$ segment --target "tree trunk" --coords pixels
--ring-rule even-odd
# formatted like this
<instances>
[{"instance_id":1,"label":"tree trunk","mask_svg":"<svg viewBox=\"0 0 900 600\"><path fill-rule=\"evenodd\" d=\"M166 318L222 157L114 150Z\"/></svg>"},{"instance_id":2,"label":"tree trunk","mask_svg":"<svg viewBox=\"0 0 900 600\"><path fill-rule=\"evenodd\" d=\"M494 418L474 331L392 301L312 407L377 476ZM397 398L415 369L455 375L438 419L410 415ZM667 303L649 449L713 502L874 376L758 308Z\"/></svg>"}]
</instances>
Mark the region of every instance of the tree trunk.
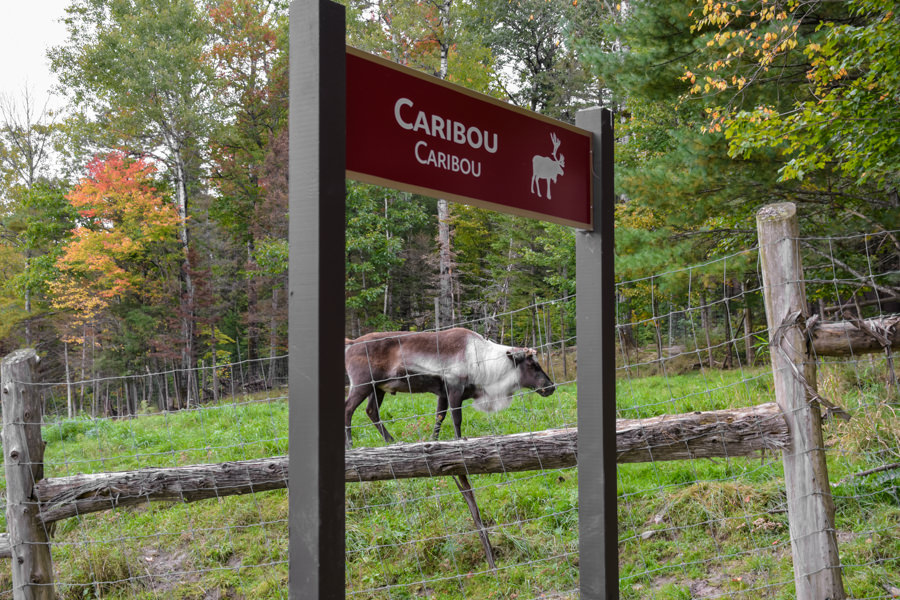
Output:
<instances>
[{"instance_id":1,"label":"tree trunk","mask_svg":"<svg viewBox=\"0 0 900 600\"><path fill-rule=\"evenodd\" d=\"M169 381L168 376L164 374L163 377L164 384L163 387L164 391L165 399L166 410L170 411L175 408L171 399L169 388ZM165 367L165 360L164 365Z\"/></svg>"},{"instance_id":2,"label":"tree trunk","mask_svg":"<svg viewBox=\"0 0 900 600\"><path fill-rule=\"evenodd\" d=\"M258 318L259 310L259 293L257 282L251 278L247 283L247 299L248 303L247 322L247 343L248 379L253 382L261 377L259 371L260 345L260 323ZM252 242L248 242L248 263L251 263L252 259L253 247Z\"/></svg>"},{"instance_id":3,"label":"tree trunk","mask_svg":"<svg viewBox=\"0 0 900 600\"><path fill-rule=\"evenodd\" d=\"M152 405L154 401L154 377L150 370L149 366L145 366L147 373L147 398L148 406ZM162 412L163 408L160 402L161 395L157 395L156 405L158 410Z\"/></svg>"},{"instance_id":4,"label":"tree trunk","mask_svg":"<svg viewBox=\"0 0 900 600\"><path fill-rule=\"evenodd\" d=\"M180 370L176 367L173 371L173 385L175 396L175 409L178 410L185 408L183 392L185 388L183 379L185 379L183 375L184 371Z\"/></svg>"},{"instance_id":5,"label":"tree trunk","mask_svg":"<svg viewBox=\"0 0 900 600\"><path fill-rule=\"evenodd\" d=\"M675 346L675 316L677 313L670 311L668 318L668 345L670 348Z\"/></svg>"},{"instance_id":6,"label":"tree trunk","mask_svg":"<svg viewBox=\"0 0 900 600\"><path fill-rule=\"evenodd\" d=\"M211 351L212 359L212 377L213 399L216 404L218 404L219 398L219 385L217 357L217 348L218 344L216 334L216 328L214 324L212 327L212 353Z\"/></svg>"},{"instance_id":7,"label":"tree trunk","mask_svg":"<svg viewBox=\"0 0 900 600\"><path fill-rule=\"evenodd\" d=\"M449 203L444 199L439 199L437 204L438 214L439 264L439 322L443 328L455 322L455 316L453 312L453 264L452 259ZM443 0L439 6L440 14L439 18L443 35L438 41L440 45L440 70L438 75L440 79L447 79L449 66L449 51L450 45L447 35L449 31L450 21L449 13L452 0Z\"/></svg>"},{"instance_id":8,"label":"tree trunk","mask_svg":"<svg viewBox=\"0 0 900 600\"><path fill-rule=\"evenodd\" d=\"M180 273L184 292L181 302L181 331L182 337L181 368L188 372L194 367L194 339L195 292L192 276L192 267L190 261L190 238L188 222L187 174L183 158L180 152L182 148L174 147L173 152L175 163L175 179L176 197L179 215L182 221L179 231L179 235L182 248L182 261ZM189 394L189 388L185 387L184 393Z\"/></svg>"},{"instance_id":9,"label":"tree trunk","mask_svg":"<svg viewBox=\"0 0 900 600\"><path fill-rule=\"evenodd\" d=\"M64 350L65 372L66 381L67 403L67 414L70 419L75 416L75 410L73 393L68 352L68 346L67 342L64 342Z\"/></svg>"},{"instance_id":10,"label":"tree trunk","mask_svg":"<svg viewBox=\"0 0 900 600\"><path fill-rule=\"evenodd\" d=\"M654 335L657 357L657 362L661 369L663 366L663 349L661 333L661 325L658 314L658 302L654 296L651 300L652 320L652 324L654 331Z\"/></svg>"},{"instance_id":11,"label":"tree trunk","mask_svg":"<svg viewBox=\"0 0 900 600\"><path fill-rule=\"evenodd\" d=\"M542 310L544 317L544 327L546 347L546 363L552 370L552 366L550 365L553 347L552 324L551 322L550 305L546 305Z\"/></svg>"},{"instance_id":12,"label":"tree trunk","mask_svg":"<svg viewBox=\"0 0 900 600\"><path fill-rule=\"evenodd\" d=\"M83 408L85 399L86 373L86 361L87 339L87 326L83 324L82 347L81 368L80 403ZM97 402L96 395L95 393L91 403L91 416L96 418L97 414Z\"/></svg>"},{"instance_id":13,"label":"tree trunk","mask_svg":"<svg viewBox=\"0 0 900 600\"><path fill-rule=\"evenodd\" d=\"M449 207L446 200L440 199L438 203L439 265L439 290L438 319L441 327L446 327L454 322L452 288L452 260L449 218Z\"/></svg>"},{"instance_id":14,"label":"tree trunk","mask_svg":"<svg viewBox=\"0 0 900 600\"><path fill-rule=\"evenodd\" d=\"M743 320L745 349L746 355L746 361L748 366L753 366L755 361L752 333L752 316L749 298L747 294L748 285L743 282L741 291L744 298Z\"/></svg>"},{"instance_id":15,"label":"tree trunk","mask_svg":"<svg viewBox=\"0 0 900 600\"><path fill-rule=\"evenodd\" d=\"M25 289L24 300L26 316L25 323L25 343L26 347L32 347L32 342L31 315L32 311L31 296L30 290L26 287ZM26 251L26 270L28 269L29 261L28 255L30 251Z\"/></svg>"},{"instance_id":16,"label":"tree trunk","mask_svg":"<svg viewBox=\"0 0 900 600\"><path fill-rule=\"evenodd\" d=\"M625 296L619 295L617 298L617 305L621 306L624 312L624 316L617 328L626 368L632 364L631 351L637 349L637 343L634 334L633 318L633 313L629 299Z\"/></svg>"},{"instance_id":17,"label":"tree trunk","mask_svg":"<svg viewBox=\"0 0 900 600\"><path fill-rule=\"evenodd\" d=\"M270 323L270 338L269 359L268 387L272 388L274 385L275 365L277 352L277 322L278 300L278 285L272 287L272 313Z\"/></svg>"},{"instance_id":18,"label":"tree trunk","mask_svg":"<svg viewBox=\"0 0 900 600\"><path fill-rule=\"evenodd\" d=\"M560 330L561 346L562 360L563 376L565 381L569 380L567 364L567 330L565 324L565 303L564 301L560 303Z\"/></svg>"},{"instance_id":19,"label":"tree trunk","mask_svg":"<svg viewBox=\"0 0 900 600\"><path fill-rule=\"evenodd\" d=\"M900 348L900 316L880 317L852 322L848 321L837 323L817 323L810 332L814 349L817 355L834 356L851 356L859 354L880 352L888 348Z\"/></svg>"},{"instance_id":20,"label":"tree trunk","mask_svg":"<svg viewBox=\"0 0 900 600\"><path fill-rule=\"evenodd\" d=\"M733 329L731 321L730 298L732 291L732 287L730 283L726 281L725 288L725 341L726 355L723 364L723 369L731 369L734 365L734 358L736 346L736 342L733 333Z\"/></svg>"},{"instance_id":21,"label":"tree trunk","mask_svg":"<svg viewBox=\"0 0 900 600\"><path fill-rule=\"evenodd\" d=\"M392 290L392 283L391 270L388 269L383 297L383 308L382 313L385 320L389 319L393 311L391 294ZM392 238L392 234L388 225L390 223L388 210L389 206L389 199L387 194L384 199L384 221L386 225L385 230L385 236L387 245Z\"/></svg>"},{"instance_id":22,"label":"tree trunk","mask_svg":"<svg viewBox=\"0 0 900 600\"><path fill-rule=\"evenodd\" d=\"M712 325L711 320L710 307L707 302L706 292L704 289L701 294L701 327L705 333L706 348L708 359L708 366L711 370L714 364L711 338L710 333L710 329Z\"/></svg>"}]
</instances>

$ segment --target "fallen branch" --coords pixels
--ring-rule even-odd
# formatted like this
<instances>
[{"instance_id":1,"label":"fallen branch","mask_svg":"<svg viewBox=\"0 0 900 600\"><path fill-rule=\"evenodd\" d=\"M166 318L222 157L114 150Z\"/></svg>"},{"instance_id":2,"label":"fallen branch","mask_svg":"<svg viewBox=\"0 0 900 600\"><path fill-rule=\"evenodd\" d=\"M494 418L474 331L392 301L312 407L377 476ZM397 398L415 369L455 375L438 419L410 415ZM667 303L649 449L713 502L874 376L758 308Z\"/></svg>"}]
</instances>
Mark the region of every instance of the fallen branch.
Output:
<instances>
[{"instance_id":1,"label":"fallen branch","mask_svg":"<svg viewBox=\"0 0 900 600\"><path fill-rule=\"evenodd\" d=\"M890 470L900 469L900 463L890 463L892 464L887 464L877 467L852 474L853 477L861 477Z\"/></svg>"},{"instance_id":2,"label":"fallen branch","mask_svg":"<svg viewBox=\"0 0 900 600\"><path fill-rule=\"evenodd\" d=\"M86 474L45 479L35 484L35 494L41 505L41 519L46 523L92 512L154 501L185 502L285 488L288 483L288 458L283 456L248 461L167 468L148 468L129 472ZM572 467L576 465L577 432L573 430L549 430L538 432L437 442L424 442L348 450L345 459L345 482L355 482L408 478L512 472ZM617 421L617 461L624 463L758 455L763 450L784 448L790 442L786 423L775 403L770 403L748 408L661 416L648 419L621 419Z\"/></svg>"}]
</instances>

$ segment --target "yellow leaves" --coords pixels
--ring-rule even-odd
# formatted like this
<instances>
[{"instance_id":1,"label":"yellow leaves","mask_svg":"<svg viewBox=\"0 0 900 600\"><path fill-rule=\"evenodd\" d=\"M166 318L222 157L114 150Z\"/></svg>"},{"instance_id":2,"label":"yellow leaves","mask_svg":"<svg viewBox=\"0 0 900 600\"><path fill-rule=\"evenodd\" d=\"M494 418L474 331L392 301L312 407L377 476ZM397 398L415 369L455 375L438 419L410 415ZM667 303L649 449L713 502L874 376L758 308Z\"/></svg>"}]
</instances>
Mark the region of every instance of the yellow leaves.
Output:
<instances>
[{"instance_id":1,"label":"yellow leaves","mask_svg":"<svg viewBox=\"0 0 900 600\"><path fill-rule=\"evenodd\" d=\"M705 40L705 59L692 70L685 69L682 80L691 83L690 95L711 95L732 91L736 93L747 88L758 77L772 69L778 64L781 57L797 48L800 17L800 3L771 0L761 0L752 8L736 0L704 0L702 17L694 16L694 31L707 27L711 30ZM720 116L712 120L704 130L710 132L723 131L727 118ZM810 52L815 49L804 48L804 52Z\"/></svg>"},{"instance_id":2,"label":"yellow leaves","mask_svg":"<svg viewBox=\"0 0 900 600\"><path fill-rule=\"evenodd\" d=\"M76 327L93 321L108 308L108 301L82 285L70 274L63 272L59 278L48 283L52 300L51 304L55 309L72 311Z\"/></svg>"},{"instance_id":3,"label":"yellow leaves","mask_svg":"<svg viewBox=\"0 0 900 600\"><path fill-rule=\"evenodd\" d=\"M796 47L798 42L792 38L782 42L776 49L780 52L785 52Z\"/></svg>"},{"instance_id":4,"label":"yellow leaves","mask_svg":"<svg viewBox=\"0 0 900 600\"><path fill-rule=\"evenodd\" d=\"M615 217L616 225L632 229L638 229L651 230L661 225L663 221L650 208L634 203L616 204L615 213Z\"/></svg>"},{"instance_id":5,"label":"yellow leaves","mask_svg":"<svg viewBox=\"0 0 900 600\"><path fill-rule=\"evenodd\" d=\"M743 89L747 84L747 80L746 78L742 76L737 79L736 84L738 88L739 89Z\"/></svg>"},{"instance_id":6,"label":"yellow leaves","mask_svg":"<svg viewBox=\"0 0 900 600\"><path fill-rule=\"evenodd\" d=\"M720 111L720 109L715 109L707 108L706 112L709 117L710 121L708 125L702 127L701 130L705 133L721 132L725 117Z\"/></svg>"}]
</instances>

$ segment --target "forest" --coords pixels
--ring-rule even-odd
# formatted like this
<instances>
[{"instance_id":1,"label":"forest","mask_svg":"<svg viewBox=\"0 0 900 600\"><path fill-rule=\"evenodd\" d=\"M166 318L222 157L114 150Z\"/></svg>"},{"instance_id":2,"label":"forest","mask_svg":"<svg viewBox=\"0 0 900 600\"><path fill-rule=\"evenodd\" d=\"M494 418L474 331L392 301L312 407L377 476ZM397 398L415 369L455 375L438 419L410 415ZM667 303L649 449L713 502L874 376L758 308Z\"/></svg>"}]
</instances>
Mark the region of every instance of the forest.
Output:
<instances>
[{"instance_id":1,"label":"forest","mask_svg":"<svg viewBox=\"0 0 900 600\"><path fill-rule=\"evenodd\" d=\"M284 0L70 0L65 19L67 41L48 52L66 108L51 112L28 92L0 99L0 354L26 346L39 349L45 379L60 381L174 370L186 377L197 367L285 355L287 348L288 1ZM802 235L838 237L877 231L885 242L871 249L861 237L834 246L830 260L850 274L876 264L879 288L846 288L846 298L874 293L900 313L900 56L900 17L895 0L633 0L341 0L347 6L347 44L570 124L580 108L600 105L614 110L616 131L616 279L631 282L755 247L755 212L765 204L789 200L800 207ZM346 225L346 335L351 338L374 330L416 330L480 320L550 301L559 306L558 336L574 335L574 229L348 181ZM619 323L641 322L672 295L721 293L722 275L710 274L707 284L673 278L664 284L621 287ZM626 327L627 343L636 347L661 338L652 327ZM737 257L725 287L748 285ZM523 311L515 329L525 334L532 325L534 312ZM746 264L746 278L755 277L756 264Z\"/></svg>"}]
</instances>

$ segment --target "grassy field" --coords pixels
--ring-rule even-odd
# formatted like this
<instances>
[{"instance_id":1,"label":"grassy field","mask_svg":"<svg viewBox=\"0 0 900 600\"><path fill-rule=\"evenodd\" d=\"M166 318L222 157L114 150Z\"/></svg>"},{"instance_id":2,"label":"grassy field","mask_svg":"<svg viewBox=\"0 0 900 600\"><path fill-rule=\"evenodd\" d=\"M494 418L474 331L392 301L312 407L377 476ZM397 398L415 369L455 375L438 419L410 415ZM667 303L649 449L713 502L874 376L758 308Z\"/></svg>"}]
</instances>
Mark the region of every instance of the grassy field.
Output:
<instances>
[{"instance_id":1,"label":"grassy field","mask_svg":"<svg viewBox=\"0 0 900 600\"><path fill-rule=\"evenodd\" d=\"M498 569L490 572L465 503L450 478L347 484L347 587L349 598L578 598L577 470L472 477L484 520L490 527ZM793 592L789 536L779 456L620 465L618 490L620 586L622 598L792 598ZM187 504L155 504L88 515L56 524L53 554L61 598L286 598L288 501L284 490ZM827 425L830 475L836 502L838 536L847 591L855 598L891 597L891 587L900 588L900 504L895 470L857 477L857 473L899 458L900 424L896 405L886 404L877 372L837 367L820 370L821 390L856 414L852 422ZM247 459L287 453L287 400L246 398L240 403L118 421L80 419L57 422L45 427L47 476ZM766 369L620 379L616 398L620 416L631 418L770 402L771 378ZM517 399L509 410L492 416L465 410L464 433L471 437L575 425L575 386L569 383L548 399L529 392ZM387 397L382 413L397 440L426 439L433 424L434 399L422 395ZM356 446L381 446L382 440L360 409L354 418ZM0 573L0 590L10 589L8 569ZM448 422L441 437L452 437Z\"/></svg>"}]
</instances>

